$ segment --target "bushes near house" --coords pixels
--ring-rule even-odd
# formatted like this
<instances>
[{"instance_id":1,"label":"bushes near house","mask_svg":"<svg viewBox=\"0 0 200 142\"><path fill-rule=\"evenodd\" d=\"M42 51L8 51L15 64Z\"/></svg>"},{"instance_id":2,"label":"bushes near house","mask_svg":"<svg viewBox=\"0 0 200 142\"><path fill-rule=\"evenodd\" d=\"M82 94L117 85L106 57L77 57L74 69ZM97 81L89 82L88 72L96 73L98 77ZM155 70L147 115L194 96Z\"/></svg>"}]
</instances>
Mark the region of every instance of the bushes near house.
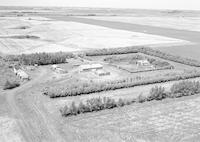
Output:
<instances>
[{"instance_id":1,"label":"bushes near house","mask_svg":"<svg viewBox=\"0 0 200 142\"><path fill-rule=\"evenodd\" d=\"M161 51L146 47L141 47L143 48L139 48L139 52L149 55L157 57L168 60L176 62L187 65L193 66L200 67L200 62L196 60L191 59L178 56L173 55L163 52L161 52Z\"/></svg>"},{"instance_id":2,"label":"bushes near house","mask_svg":"<svg viewBox=\"0 0 200 142\"><path fill-rule=\"evenodd\" d=\"M17 82L11 82L7 80L3 87L4 90L12 89L20 86L21 85Z\"/></svg>"},{"instance_id":3,"label":"bushes near house","mask_svg":"<svg viewBox=\"0 0 200 142\"><path fill-rule=\"evenodd\" d=\"M165 88L156 86L151 89L149 95L150 96L146 96L140 95L135 99L126 100L121 98L117 101L116 101L113 99L108 97L100 98L101 97L97 98L88 99L85 104L82 102L80 102L77 106L73 101L70 106L66 105L60 109L61 114L66 117L68 116L77 115L82 113L86 113L90 112L99 111L107 109L113 109L111 108L121 107L135 103L142 103L147 101L158 100L162 100L168 98L175 98L185 96L189 96L194 95L200 93L200 82L196 81L183 81L181 82L173 84L169 92L165 91Z\"/></svg>"}]
</instances>

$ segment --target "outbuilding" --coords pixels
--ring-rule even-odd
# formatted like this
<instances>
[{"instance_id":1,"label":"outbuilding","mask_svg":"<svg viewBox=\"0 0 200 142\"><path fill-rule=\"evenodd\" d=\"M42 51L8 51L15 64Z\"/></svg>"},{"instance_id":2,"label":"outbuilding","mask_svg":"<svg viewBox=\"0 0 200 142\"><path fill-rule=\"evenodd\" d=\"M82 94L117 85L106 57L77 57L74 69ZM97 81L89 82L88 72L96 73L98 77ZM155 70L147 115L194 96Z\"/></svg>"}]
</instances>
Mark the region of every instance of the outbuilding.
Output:
<instances>
[{"instance_id":1,"label":"outbuilding","mask_svg":"<svg viewBox=\"0 0 200 142\"><path fill-rule=\"evenodd\" d=\"M24 80L29 80L30 79L28 74L24 71L20 69L18 70L17 71L17 76Z\"/></svg>"},{"instance_id":2,"label":"outbuilding","mask_svg":"<svg viewBox=\"0 0 200 142\"><path fill-rule=\"evenodd\" d=\"M99 70L95 71L95 75L96 74L99 76L105 76L110 75L110 72L108 72L104 70Z\"/></svg>"},{"instance_id":3,"label":"outbuilding","mask_svg":"<svg viewBox=\"0 0 200 142\"><path fill-rule=\"evenodd\" d=\"M81 65L79 66L80 72L94 71L97 70L103 69L103 65L99 64L84 64L86 65Z\"/></svg>"}]
</instances>

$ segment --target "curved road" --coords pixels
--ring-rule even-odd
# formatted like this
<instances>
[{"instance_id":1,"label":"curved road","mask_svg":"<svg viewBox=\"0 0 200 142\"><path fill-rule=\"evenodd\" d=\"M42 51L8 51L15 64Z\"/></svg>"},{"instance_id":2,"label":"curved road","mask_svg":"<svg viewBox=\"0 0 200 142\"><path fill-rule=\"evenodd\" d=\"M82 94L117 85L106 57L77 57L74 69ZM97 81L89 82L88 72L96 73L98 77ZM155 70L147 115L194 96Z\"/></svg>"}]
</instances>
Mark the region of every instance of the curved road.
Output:
<instances>
[{"instance_id":1,"label":"curved road","mask_svg":"<svg viewBox=\"0 0 200 142\"><path fill-rule=\"evenodd\" d=\"M6 94L7 100L9 107L12 112L13 115L19 120L18 123L21 128L23 134L26 141L29 142L64 142L64 141L57 131L53 123L49 122L53 120L42 113L41 110L40 106L36 105L34 101L35 100L32 100L30 96L31 92L30 90L34 91L33 90L41 85L42 81L44 81L47 76L48 76L47 71L45 68L41 69L40 68L40 73L37 77L23 85L11 91L10 91Z\"/></svg>"}]
</instances>

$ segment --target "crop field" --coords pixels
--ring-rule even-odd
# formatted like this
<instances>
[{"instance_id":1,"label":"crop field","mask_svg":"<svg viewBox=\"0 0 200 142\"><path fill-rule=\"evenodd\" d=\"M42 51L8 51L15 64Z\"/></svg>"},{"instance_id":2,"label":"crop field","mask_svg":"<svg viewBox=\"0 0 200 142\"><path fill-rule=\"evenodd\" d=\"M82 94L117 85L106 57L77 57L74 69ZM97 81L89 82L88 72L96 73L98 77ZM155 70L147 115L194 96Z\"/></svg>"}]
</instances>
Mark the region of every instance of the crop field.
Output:
<instances>
[{"instance_id":1,"label":"crop field","mask_svg":"<svg viewBox=\"0 0 200 142\"><path fill-rule=\"evenodd\" d=\"M120 109L109 110L90 114L77 116L66 119L64 123L65 125L65 130L69 134L79 130L79 134L81 135L81 141L88 141L92 139L108 141L108 137L110 141L152 141L159 141L163 142L172 141L176 142L181 141L191 141L198 142L199 138L199 131L198 127L199 121L199 111L198 106L199 100L199 96L197 97L193 97L182 99L178 99L174 101L171 100L135 105L128 106ZM114 137L110 137L111 134ZM78 138L74 138L78 140Z\"/></svg>"},{"instance_id":2,"label":"crop field","mask_svg":"<svg viewBox=\"0 0 200 142\"><path fill-rule=\"evenodd\" d=\"M60 52L58 51L68 52L84 50L89 49L110 48L130 46L146 45L167 44L188 44L189 42L182 40L171 38L154 35L135 32L131 32L127 31L119 30L92 25L75 22L67 21L58 21L45 18L37 17L11 17L9 18L1 17L0 30L0 42L1 52L9 54L33 53L38 52Z\"/></svg>"},{"instance_id":3,"label":"crop field","mask_svg":"<svg viewBox=\"0 0 200 142\"><path fill-rule=\"evenodd\" d=\"M147 17L127 16L104 16L106 17L100 16L93 16L88 17L84 17L87 18L100 20L111 21L122 22L127 23L143 25L154 26L159 27L176 29L183 30L196 31L200 31L200 18L198 17L191 17L177 16L173 17L169 16L163 17L156 16L158 17Z\"/></svg>"}]
</instances>

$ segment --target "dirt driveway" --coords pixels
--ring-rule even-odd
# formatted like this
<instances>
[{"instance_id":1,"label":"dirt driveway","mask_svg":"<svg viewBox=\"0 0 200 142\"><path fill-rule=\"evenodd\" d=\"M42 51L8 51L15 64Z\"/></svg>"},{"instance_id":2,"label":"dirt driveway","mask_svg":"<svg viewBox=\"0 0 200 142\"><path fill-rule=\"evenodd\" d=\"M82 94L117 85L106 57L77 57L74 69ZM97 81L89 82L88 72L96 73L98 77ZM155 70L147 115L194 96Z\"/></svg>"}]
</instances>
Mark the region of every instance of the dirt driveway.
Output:
<instances>
[{"instance_id":1,"label":"dirt driveway","mask_svg":"<svg viewBox=\"0 0 200 142\"><path fill-rule=\"evenodd\" d=\"M12 112L14 118L16 118L19 125L22 130L22 133L24 137L27 142L58 142L62 142L64 141L60 135L56 130L57 130L55 126L53 125L56 123L52 123L53 119L52 117L48 117L48 115L43 111L42 104L40 100L37 95L41 95L37 92L40 91L43 82L48 78L47 70L44 68L40 68L40 74L35 78L29 82L16 89L6 92L7 101L11 112Z\"/></svg>"}]
</instances>

